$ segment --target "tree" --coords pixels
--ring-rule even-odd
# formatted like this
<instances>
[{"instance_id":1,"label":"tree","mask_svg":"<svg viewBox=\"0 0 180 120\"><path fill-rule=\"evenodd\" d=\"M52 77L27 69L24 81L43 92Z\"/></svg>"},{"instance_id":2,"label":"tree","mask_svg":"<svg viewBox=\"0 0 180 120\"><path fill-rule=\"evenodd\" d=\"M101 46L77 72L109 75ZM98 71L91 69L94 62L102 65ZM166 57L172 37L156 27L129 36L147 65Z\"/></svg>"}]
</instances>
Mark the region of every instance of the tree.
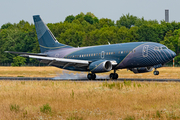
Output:
<instances>
[{"instance_id":1,"label":"tree","mask_svg":"<svg viewBox=\"0 0 180 120\"><path fill-rule=\"evenodd\" d=\"M12 27L14 26L10 23L5 23L7 24L3 24L1 27L1 29L6 29L10 27Z\"/></svg>"},{"instance_id":2,"label":"tree","mask_svg":"<svg viewBox=\"0 0 180 120\"><path fill-rule=\"evenodd\" d=\"M130 15L129 13L126 15L121 16L119 20L117 20L116 25L119 27L126 26L124 27L129 28L133 25L135 25L135 24L138 19L136 16Z\"/></svg>"},{"instance_id":3,"label":"tree","mask_svg":"<svg viewBox=\"0 0 180 120\"><path fill-rule=\"evenodd\" d=\"M166 33L166 36L165 36L163 41L161 41L161 44L163 44L167 46L167 47L175 52L177 56L175 58L175 62L179 64L180 64L180 29L177 30L176 29L173 33L171 30Z\"/></svg>"},{"instance_id":4,"label":"tree","mask_svg":"<svg viewBox=\"0 0 180 120\"><path fill-rule=\"evenodd\" d=\"M25 65L26 59L26 58L18 56L13 58L13 63L10 65L15 66L20 66Z\"/></svg>"},{"instance_id":5,"label":"tree","mask_svg":"<svg viewBox=\"0 0 180 120\"><path fill-rule=\"evenodd\" d=\"M76 18L72 15L70 15L66 17L65 20L66 21L70 23L72 23L72 21Z\"/></svg>"},{"instance_id":6,"label":"tree","mask_svg":"<svg viewBox=\"0 0 180 120\"><path fill-rule=\"evenodd\" d=\"M112 19L105 18L101 18L98 23L97 25L96 23L97 28L99 29L105 27L115 26L114 21L110 20Z\"/></svg>"},{"instance_id":7,"label":"tree","mask_svg":"<svg viewBox=\"0 0 180 120\"><path fill-rule=\"evenodd\" d=\"M93 17L90 15L86 15L84 16L84 20L85 20L91 24L95 23L94 22Z\"/></svg>"}]
</instances>

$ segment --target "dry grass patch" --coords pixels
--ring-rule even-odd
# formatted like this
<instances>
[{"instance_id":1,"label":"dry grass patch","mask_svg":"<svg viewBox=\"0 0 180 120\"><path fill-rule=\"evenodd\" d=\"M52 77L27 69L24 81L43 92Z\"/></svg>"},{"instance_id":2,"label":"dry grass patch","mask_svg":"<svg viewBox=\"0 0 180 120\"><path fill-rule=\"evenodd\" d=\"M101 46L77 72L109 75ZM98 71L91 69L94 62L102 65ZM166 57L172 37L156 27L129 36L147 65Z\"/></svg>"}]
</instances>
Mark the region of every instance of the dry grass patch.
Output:
<instances>
[{"instance_id":1,"label":"dry grass patch","mask_svg":"<svg viewBox=\"0 0 180 120\"><path fill-rule=\"evenodd\" d=\"M162 83L134 82L129 81L119 82L82 82L60 81L0 81L0 113L1 119L71 119L125 119L129 120L138 119L180 119L180 83L171 82L167 83Z\"/></svg>"},{"instance_id":2,"label":"dry grass patch","mask_svg":"<svg viewBox=\"0 0 180 120\"><path fill-rule=\"evenodd\" d=\"M60 75L58 74L63 74L63 70L55 67L0 67L0 76L22 77L55 77ZM121 70L118 70L117 73L119 74L119 78L147 78L164 79L180 79L180 67L163 67L158 69L160 73L158 76L153 75L153 71L151 72L138 74L134 74L134 73L125 69ZM107 76L114 71L110 71L112 72L104 73L97 74L97 76L100 75L105 75ZM69 75L71 73L73 73L75 74L79 72L69 71ZM83 73L86 74L88 73Z\"/></svg>"},{"instance_id":3,"label":"dry grass patch","mask_svg":"<svg viewBox=\"0 0 180 120\"><path fill-rule=\"evenodd\" d=\"M62 70L58 68L54 67L0 67L0 76L3 77L3 76L8 77L53 77L57 75L57 73L61 73Z\"/></svg>"}]
</instances>

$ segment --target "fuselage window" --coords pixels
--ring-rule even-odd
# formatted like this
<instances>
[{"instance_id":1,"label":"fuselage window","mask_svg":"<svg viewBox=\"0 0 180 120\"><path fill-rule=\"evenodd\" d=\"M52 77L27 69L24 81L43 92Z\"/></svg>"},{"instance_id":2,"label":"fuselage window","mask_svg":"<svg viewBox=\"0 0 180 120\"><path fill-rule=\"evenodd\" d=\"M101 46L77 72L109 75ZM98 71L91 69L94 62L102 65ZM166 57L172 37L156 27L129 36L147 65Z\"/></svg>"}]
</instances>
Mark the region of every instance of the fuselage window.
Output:
<instances>
[{"instance_id":1,"label":"fuselage window","mask_svg":"<svg viewBox=\"0 0 180 120\"><path fill-rule=\"evenodd\" d=\"M120 54L120 51L117 53Z\"/></svg>"},{"instance_id":2,"label":"fuselage window","mask_svg":"<svg viewBox=\"0 0 180 120\"><path fill-rule=\"evenodd\" d=\"M112 53L115 54L115 52Z\"/></svg>"},{"instance_id":3,"label":"fuselage window","mask_svg":"<svg viewBox=\"0 0 180 120\"><path fill-rule=\"evenodd\" d=\"M100 52L99 55L100 57Z\"/></svg>"},{"instance_id":4,"label":"fuselage window","mask_svg":"<svg viewBox=\"0 0 180 120\"><path fill-rule=\"evenodd\" d=\"M111 52L111 56L113 53L114 52Z\"/></svg>"},{"instance_id":5,"label":"fuselage window","mask_svg":"<svg viewBox=\"0 0 180 120\"><path fill-rule=\"evenodd\" d=\"M156 50L158 50L158 47L153 48Z\"/></svg>"},{"instance_id":6,"label":"fuselage window","mask_svg":"<svg viewBox=\"0 0 180 120\"><path fill-rule=\"evenodd\" d=\"M78 56L81 57L81 55Z\"/></svg>"},{"instance_id":7,"label":"fuselage window","mask_svg":"<svg viewBox=\"0 0 180 120\"><path fill-rule=\"evenodd\" d=\"M98 53L96 53L96 56L98 56Z\"/></svg>"},{"instance_id":8,"label":"fuselage window","mask_svg":"<svg viewBox=\"0 0 180 120\"><path fill-rule=\"evenodd\" d=\"M121 51L121 54L123 54L123 51Z\"/></svg>"},{"instance_id":9,"label":"fuselage window","mask_svg":"<svg viewBox=\"0 0 180 120\"><path fill-rule=\"evenodd\" d=\"M93 54L90 55L93 56Z\"/></svg>"},{"instance_id":10,"label":"fuselage window","mask_svg":"<svg viewBox=\"0 0 180 120\"><path fill-rule=\"evenodd\" d=\"M109 51L109 56L111 54Z\"/></svg>"},{"instance_id":11,"label":"fuselage window","mask_svg":"<svg viewBox=\"0 0 180 120\"><path fill-rule=\"evenodd\" d=\"M108 55L108 52L105 54Z\"/></svg>"},{"instance_id":12,"label":"fuselage window","mask_svg":"<svg viewBox=\"0 0 180 120\"><path fill-rule=\"evenodd\" d=\"M94 55L95 57L95 52Z\"/></svg>"},{"instance_id":13,"label":"fuselage window","mask_svg":"<svg viewBox=\"0 0 180 120\"><path fill-rule=\"evenodd\" d=\"M74 59L74 54L73 57Z\"/></svg>"}]
</instances>

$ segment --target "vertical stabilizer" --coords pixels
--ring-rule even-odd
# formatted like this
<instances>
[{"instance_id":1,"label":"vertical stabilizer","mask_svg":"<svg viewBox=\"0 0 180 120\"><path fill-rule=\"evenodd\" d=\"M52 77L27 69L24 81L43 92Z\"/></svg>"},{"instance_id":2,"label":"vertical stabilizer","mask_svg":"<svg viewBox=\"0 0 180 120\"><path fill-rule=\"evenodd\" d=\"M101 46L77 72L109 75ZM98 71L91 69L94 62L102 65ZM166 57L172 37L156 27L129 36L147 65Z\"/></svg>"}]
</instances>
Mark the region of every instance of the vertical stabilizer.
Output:
<instances>
[{"instance_id":1,"label":"vertical stabilizer","mask_svg":"<svg viewBox=\"0 0 180 120\"><path fill-rule=\"evenodd\" d=\"M70 48L72 46L65 45L58 42L52 33L46 25L42 20L39 15L34 15L36 16L33 16L34 21L37 35L40 48L41 52L42 53L46 52L46 51L58 49L63 48L68 48L66 47Z\"/></svg>"}]
</instances>

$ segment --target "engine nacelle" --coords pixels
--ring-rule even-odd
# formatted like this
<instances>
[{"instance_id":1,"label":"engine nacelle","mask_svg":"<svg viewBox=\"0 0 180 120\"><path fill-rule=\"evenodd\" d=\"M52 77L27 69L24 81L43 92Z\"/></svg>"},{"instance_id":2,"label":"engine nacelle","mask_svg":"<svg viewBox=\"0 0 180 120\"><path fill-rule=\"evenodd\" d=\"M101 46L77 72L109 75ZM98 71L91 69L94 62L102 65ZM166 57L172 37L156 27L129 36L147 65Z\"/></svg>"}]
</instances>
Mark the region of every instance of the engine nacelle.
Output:
<instances>
[{"instance_id":1,"label":"engine nacelle","mask_svg":"<svg viewBox=\"0 0 180 120\"><path fill-rule=\"evenodd\" d=\"M94 73L104 72L108 72L112 70L112 63L110 61L106 60L97 60L99 61L92 62L89 66L89 70Z\"/></svg>"},{"instance_id":2,"label":"engine nacelle","mask_svg":"<svg viewBox=\"0 0 180 120\"><path fill-rule=\"evenodd\" d=\"M129 69L135 73L140 73L151 72L153 69L153 67L141 67L137 68L131 68Z\"/></svg>"}]
</instances>

